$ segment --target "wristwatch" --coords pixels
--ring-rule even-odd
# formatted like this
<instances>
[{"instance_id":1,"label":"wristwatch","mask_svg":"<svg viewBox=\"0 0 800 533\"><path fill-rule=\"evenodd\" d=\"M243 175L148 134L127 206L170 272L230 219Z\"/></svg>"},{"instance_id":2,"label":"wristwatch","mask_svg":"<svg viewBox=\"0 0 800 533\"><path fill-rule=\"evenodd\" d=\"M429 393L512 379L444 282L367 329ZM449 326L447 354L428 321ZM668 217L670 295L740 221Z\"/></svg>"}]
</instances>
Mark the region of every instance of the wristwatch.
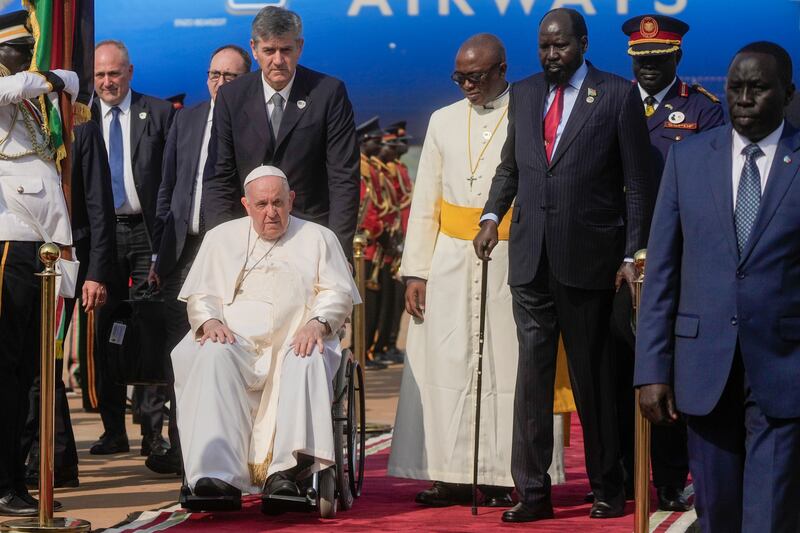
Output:
<instances>
[{"instance_id":1,"label":"wristwatch","mask_svg":"<svg viewBox=\"0 0 800 533\"><path fill-rule=\"evenodd\" d=\"M321 316L315 316L310 320L314 320L320 323L325 326L327 335L328 334L330 334L332 330L330 325L327 319Z\"/></svg>"}]
</instances>

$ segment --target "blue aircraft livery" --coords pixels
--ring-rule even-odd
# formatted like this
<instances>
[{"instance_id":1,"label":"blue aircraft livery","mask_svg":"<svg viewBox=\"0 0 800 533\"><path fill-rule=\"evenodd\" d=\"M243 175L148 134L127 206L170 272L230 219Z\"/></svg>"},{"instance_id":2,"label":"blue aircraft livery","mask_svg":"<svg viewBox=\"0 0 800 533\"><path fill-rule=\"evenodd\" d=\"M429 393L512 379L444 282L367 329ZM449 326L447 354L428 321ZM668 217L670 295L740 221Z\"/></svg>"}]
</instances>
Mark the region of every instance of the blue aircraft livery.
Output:
<instances>
[{"instance_id":1,"label":"blue aircraft livery","mask_svg":"<svg viewBox=\"0 0 800 533\"><path fill-rule=\"evenodd\" d=\"M419 140L424 134L431 111L462 97L450 78L454 57L460 43L476 32L490 32L500 37L508 49L509 80L519 79L540 70L535 47L538 22L546 11L556 7L573 7L585 15L589 29L588 59L600 68L632 78L626 37L619 28L627 18L647 12L676 16L692 26L684 41L684 56L678 71L686 81L697 82L721 96L726 68L736 49L753 40L773 40L794 54L796 79L800 80L800 0L274 0L269 2L250 0L96 0L96 40L111 38L123 40L129 47L134 68L133 86L140 91L162 97L185 93L187 105L208 97L205 81L210 52L221 44L232 43L249 48L250 24L257 10L267 5L286 6L303 17L305 43L301 64L345 80L359 122L379 113L384 124L407 118L410 132ZM20 9L20 0L0 0L2 10Z\"/></svg>"}]
</instances>

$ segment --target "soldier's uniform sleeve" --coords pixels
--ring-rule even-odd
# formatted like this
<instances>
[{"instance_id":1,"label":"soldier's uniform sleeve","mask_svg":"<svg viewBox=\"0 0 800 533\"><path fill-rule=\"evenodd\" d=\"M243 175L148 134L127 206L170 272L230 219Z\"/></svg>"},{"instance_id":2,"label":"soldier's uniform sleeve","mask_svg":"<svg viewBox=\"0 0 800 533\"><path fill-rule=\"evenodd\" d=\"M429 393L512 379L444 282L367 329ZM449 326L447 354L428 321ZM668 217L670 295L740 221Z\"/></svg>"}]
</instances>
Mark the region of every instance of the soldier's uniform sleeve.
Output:
<instances>
[{"instance_id":1,"label":"soldier's uniform sleeve","mask_svg":"<svg viewBox=\"0 0 800 533\"><path fill-rule=\"evenodd\" d=\"M9 76L0 77L0 106L19 103L23 100L33 98L56 90L44 74L25 71Z\"/></svg>"}]
</instances>

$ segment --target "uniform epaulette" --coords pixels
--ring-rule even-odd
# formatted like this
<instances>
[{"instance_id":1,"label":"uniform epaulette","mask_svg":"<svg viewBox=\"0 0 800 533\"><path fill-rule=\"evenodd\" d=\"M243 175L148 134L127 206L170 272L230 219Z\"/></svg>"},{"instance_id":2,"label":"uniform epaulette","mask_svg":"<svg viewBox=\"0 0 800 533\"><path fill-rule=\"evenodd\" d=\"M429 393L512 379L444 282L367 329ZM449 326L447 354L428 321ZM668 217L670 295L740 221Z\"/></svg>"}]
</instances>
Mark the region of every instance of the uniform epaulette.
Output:
<instances>
[{"instance_id":1,"label":"uniform epaulette","mask_svg":"<svg viewBox=\"0 0 800 533\"><path fill-rule=\"evenodd\" d=\"M714 103L718 104L720 102L719 98L712 93L707 90L699 84L693 84L692 87L698 92L702 94L708 98Z\"/></svg>"},{"instance_id":2,"label":"uniform epaulette","mask_svg":"<svg viewBox=\"0 0 800 533\"><path fill-rule=\"evenodd\" d=\"M687 84L685 82L681 82L679 89L679 95L684 98L687 98L689 95L689 88Z\"/></svg>"}]
</instances>

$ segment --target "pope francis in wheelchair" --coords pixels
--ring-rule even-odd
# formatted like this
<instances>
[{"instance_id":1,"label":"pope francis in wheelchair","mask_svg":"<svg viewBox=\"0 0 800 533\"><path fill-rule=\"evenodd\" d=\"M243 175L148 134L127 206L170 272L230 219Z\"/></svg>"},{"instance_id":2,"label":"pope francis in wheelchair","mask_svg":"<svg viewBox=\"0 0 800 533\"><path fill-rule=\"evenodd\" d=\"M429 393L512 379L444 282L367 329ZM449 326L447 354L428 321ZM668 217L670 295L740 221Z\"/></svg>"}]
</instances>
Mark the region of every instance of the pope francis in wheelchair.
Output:
<instances>
[{"instance_id":1,"label":"pope francis in wheelchair","mask_svg":"<svg viewBox=\"0 0 800 533\"><path fill-rule=\"evenodd\" d=\"M337 500L346 509L360 490L363 436L355 427L354 409L363 404L360 369L348 354L343 355L337 333L360 298L344 254L336 236L325 227L290 216L294 195L283 172L274 167L257 167L245 180L243 204L249 216L222 224L207 233L178 299L186 301L191 330L172 352L177 408L177 421L181 437L185 477L180 503L192 510L234 510L241 507L241 493L262 493L262 512L271 513L306 505L318 505L323 516L335 514Z\"/></svg>"}]
</instances>

